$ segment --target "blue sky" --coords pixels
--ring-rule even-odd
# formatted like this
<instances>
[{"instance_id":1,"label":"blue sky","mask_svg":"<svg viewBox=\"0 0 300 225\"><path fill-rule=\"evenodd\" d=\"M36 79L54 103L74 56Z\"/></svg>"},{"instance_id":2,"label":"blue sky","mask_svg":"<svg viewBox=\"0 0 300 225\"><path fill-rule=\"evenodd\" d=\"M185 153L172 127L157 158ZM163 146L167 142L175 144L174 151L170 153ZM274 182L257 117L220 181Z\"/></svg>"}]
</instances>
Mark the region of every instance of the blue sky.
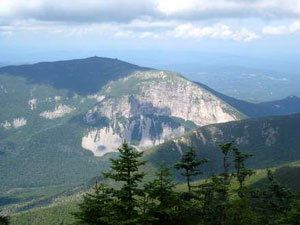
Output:
<instances>
[{"instance_id":1,"label":"blue sky","mask_svg":"<svg viewBox=\"0 0 300 225\"><path fill-rule=\"evenodd\" d=\"M29 62L70 58L77 58L95 55L122 57L126 58L126 52L130 52L134 60L138 61L138 55L131 52L141 52L145 54L152 51L165 51L171 56L173 51L193 51L225 53L235 55L245 55L263 57L285 57L290 60L298 54L300 45L300 0L295 0L0 0L0 62Z\"/></svg>"}]
</instances>

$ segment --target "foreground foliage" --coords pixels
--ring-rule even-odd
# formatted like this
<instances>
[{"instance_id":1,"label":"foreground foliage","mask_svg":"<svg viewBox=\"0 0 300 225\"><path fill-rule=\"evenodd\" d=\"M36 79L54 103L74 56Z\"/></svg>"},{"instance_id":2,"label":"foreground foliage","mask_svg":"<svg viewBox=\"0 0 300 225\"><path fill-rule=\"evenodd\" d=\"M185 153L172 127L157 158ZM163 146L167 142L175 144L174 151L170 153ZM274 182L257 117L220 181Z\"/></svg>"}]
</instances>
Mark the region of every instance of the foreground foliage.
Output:
<instances>
[{"instance_id":1,"label":"foreground foliage","mask_svg":"<svg viewBox=\"0 0 300 225\"><path fill-rule=\"evenodd\" d=\"M182 175L186 178L187 192L181 192L175 191L175 185L169 168L162 164L158 170L154 179L149 182L143 182L144 174L139 168L147 162L140 160L143 154L130 147L126 142L119 148L120 156L116 159L111 159L112 163L111 170L103 175L115 182L114 187L108 187L103 184L96 184L93 192L85 195L83 201L79 206L79 210L74 215L76 219L76 224L107 225L117 225L121 224L132 225L177 225L181 224L202 225L300 225L300 196L298 192L290 190L280 185L269 170L268 173L268 181L263 189L252 188L245 185L245 180L255 173L246 167L246 161L251 155L243 153L231 143L224 144L219 146L222 154L222 172L218 174L213 174L203 183L196 185L192 185L191 181L193 177L201 174L200 166L208 161L204 159L198 159L192 148L184 153L179 162L174 165L175 169L183 170ZM233 183L236 183L236 189L231 188Z\"/></svg>"}]
</instances>

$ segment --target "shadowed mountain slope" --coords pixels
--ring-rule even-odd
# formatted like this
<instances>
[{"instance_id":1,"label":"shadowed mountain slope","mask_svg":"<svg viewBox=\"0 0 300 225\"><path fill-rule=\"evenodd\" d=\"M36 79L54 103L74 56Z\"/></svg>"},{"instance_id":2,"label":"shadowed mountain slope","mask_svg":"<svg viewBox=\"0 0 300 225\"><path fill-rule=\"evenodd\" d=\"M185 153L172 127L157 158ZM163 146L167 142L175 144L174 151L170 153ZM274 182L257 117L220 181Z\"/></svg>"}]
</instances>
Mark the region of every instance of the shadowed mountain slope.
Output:
<instances>
[{"instance_id":1,"label":"shadowed mountain slope","mask_svg":"<svg viewBox=\"0 0 300 225\"><path fill-rule=\"evenodd\" d=\"M49 84L58 89L67 89L73 92L81 94L89 94L94 93L100 90L102 86L113 80L116 80L127 76L136 71L143 71L148 69L115 59L99 57L91 57L91 58L52 62L43 62L31 65L9 66L0 68L0 74L8 74L21 76L25 77L28 82L32 84Z\"/></svg>"},{"instance_id":2,"label":"shadowed mountain slope","mask_svg":"<svg viewBox=\"0 0 300 225\"><path fill-rule=\"evenodd\" d=\"M224 143L234 141L236 146L240 148L241 151L253 154L253 157L249 159L249 165L253 168L266 168L275 166L286 163L300 160L300 113L284 116L278 116L249 119L205 126L201 127L182 136L169 141L161 145L155 147L151 150L147 152L147 157L153 164L158 165L162 160L166 162L170 165L174 164L180 157L182 153L192 146L197 150L199 156L210 160L203 168L208 173L216 169L220 169L222 164L221 153L217 145Z\"/></svg>"}]
</instances>

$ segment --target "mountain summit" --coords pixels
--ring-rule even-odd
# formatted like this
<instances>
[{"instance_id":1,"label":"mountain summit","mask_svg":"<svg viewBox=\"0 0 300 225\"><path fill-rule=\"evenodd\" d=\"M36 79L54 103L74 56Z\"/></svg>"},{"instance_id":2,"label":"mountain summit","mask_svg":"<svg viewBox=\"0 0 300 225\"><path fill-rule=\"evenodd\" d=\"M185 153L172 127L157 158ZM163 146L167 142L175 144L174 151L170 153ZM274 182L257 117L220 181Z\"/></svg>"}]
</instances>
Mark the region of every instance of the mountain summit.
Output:
<instances>
[{"instance_id":1,"label":"mountain summit","mask_svg":"<svg viewBox=\"0 0 300 225\"><path fill-rule=\"evenodd\" d=\"M91 57L84 59L77 59L64 61L50 62L43 62L31 65L9 66L0 68L0 74L7 74L25 77L28 82L32 84L49 84L58 89L67 89L71 91L82 95L87 94L95 93L100 90L102 86L113 80L116 80L127 76L131 74L135 71L144 71L149 69L147 68L140 67L120 60L101 57Z\"/></svg>"}]
</instances>

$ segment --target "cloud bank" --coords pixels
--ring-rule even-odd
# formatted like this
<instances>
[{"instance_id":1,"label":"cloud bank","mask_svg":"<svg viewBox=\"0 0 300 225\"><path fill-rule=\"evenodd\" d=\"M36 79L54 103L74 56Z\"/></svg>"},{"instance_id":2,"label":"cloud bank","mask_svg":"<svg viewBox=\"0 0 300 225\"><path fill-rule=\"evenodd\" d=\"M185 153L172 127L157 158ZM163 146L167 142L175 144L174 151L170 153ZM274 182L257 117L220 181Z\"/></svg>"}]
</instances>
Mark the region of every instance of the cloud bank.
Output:
<instances>
[{"instance_id":1,"label":"cloud bank","mask_svg":"<svg viewBox=\"0 0 300 225\"><path fill-rule=\"evenodd\" d=\"M300 18L300 2L297 0L208 0L108 0L21 0L1 0L0 5L0 18L5 20L20 19L32 19L46 21L81 22L128 22L135 19L139 19L147 17L153 20L162 20L166 19L185 20L217 19L222 18L254 18L267 19L290 18Z\"/></svg>"},{"instance_id":2,"label":"cloud bank","mask_svg":"<svg viewBox=\"0 0 300 225\"><path fill-rule=\"evenodd\" d=\"M88 33L99 33L117 38L138 38L165 39L169 38L194 39L207 38L248 42L256 40L265 35L273 35L294 34L300 30L300 0L294 0L25 0L0 0L0 36L10 36L17 32L38 32L65 33L77 35ZM247 24L247 20L259 20L267 25L253 30L253 26ZM294 23L277 25L279 21L292 20ZM234 26L232 24L240 24L244 25Z\"/></svg>"},{"instance_id":3,"label":"cloud bank","mask_svg":"<svg viewBox=\"0 0 300 225\"><path fill-rule=\"evenodd\" d=\"M297 32L300 31L300 22L298 21L296 21L289 25L273 26L267 26L263 27L262 32L263 34L270 35L283 35L292 34Z\"/></svg>"}]
</instances>

